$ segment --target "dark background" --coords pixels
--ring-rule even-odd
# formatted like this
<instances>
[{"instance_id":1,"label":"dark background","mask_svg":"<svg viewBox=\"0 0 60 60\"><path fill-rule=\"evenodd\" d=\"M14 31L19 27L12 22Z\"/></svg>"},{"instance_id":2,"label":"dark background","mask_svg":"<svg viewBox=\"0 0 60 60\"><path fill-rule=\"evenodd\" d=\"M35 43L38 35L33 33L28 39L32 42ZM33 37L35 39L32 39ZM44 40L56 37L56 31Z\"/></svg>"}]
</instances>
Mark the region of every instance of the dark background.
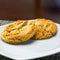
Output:
<instances>
[{"instance_id":1,"label":"dark background","mask_svg":"<svg viewBox=\"0 0 60 60\"><path fill-rule=\"evenodd\" d=\"M60 6L58 7L57 5L59 1L58 0L54 1L56 0L0 0L0 20L18 20L19 19L24 20L22 19L29 20L27 19L31 20L29 19L41 18L45 18L50 19L58 23L60 23ZM58 1L57 3L55 2Z\"/></svg>"}]
</instances>

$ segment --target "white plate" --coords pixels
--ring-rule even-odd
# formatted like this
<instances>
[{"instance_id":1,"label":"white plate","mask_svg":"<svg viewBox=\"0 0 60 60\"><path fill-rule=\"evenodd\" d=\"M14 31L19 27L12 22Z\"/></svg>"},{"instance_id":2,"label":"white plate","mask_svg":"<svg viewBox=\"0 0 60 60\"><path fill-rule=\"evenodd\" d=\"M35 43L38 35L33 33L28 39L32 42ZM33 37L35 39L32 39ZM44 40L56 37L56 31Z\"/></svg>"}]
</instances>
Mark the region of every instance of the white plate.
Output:
<instances>
[{"instance_id":1,"label":"white plate","mask_svg":"<svg viewBox=\"0 0 60 60\"><path fill-rule=\"evenodd\" d=\"M0 54L8 57L14 59L31 59L35 58L42 57L53 54L59 52L60 52L60 25L58 24L57 23L58 29L58 31L56 35L48 39L38 40L30 40L28 41L17 45L13 45L9 44L6 43L1 40L1 31L5 28L3 27L8 26L6 25L0 26Z\"/></svg>"}]
</instances>

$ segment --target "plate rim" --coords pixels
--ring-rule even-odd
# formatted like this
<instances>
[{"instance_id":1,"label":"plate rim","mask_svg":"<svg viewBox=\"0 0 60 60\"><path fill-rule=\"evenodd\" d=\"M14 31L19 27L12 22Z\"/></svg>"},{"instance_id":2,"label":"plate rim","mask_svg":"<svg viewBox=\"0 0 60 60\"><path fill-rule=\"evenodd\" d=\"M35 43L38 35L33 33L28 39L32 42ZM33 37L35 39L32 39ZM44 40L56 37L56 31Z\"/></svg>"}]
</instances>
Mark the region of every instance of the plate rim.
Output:
<instances>
[{"instance_id":1,"label":"plate rim","mask_svg":"<svg viewBox=\"0 0 60 60\"><path fill-rule=\"evenodd\" d=\"M7 55L9 54L2 53L4 52L0 50L0 55L2 55L12 59L32 59L39 58L47 56L60 52L60 47L56 48L52 50L49 50L49 51L42 54L43 55L38 54L38 56L30 57L20 58L16 58L12 56ZM59 23L55 23L58 25L60 25ZM0 27L4 26L5 25L1 25ZM4 24L6 25L10 24L8 23L9 24Z\"/></svg>"},{"instance_id":2,"label":"plate rim","mask_svg":"<svg viewBox=\"0 0 60 60\"><path fill-rule=\"evenodd\" d=\"M14 59L30 59L41 58L47 56L49 56L56 53L60 52L60 47L55 49L54 49L44 53L42 55L38 54L38 56L30 57L20 58L16 57L18 58L11 56L10 56L6 54L1 51L0 50L0 54L9 58Z\"/></svg>"}]
</instances>

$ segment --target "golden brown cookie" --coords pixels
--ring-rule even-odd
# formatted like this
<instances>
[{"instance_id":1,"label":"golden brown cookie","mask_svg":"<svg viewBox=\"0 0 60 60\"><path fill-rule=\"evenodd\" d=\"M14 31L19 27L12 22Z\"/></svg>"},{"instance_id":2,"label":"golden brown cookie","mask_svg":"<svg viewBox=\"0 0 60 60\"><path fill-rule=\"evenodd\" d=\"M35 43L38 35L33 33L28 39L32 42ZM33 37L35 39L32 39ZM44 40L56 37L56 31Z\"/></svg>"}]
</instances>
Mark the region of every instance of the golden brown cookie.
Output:
<instances>
[{"instance_id":1,"label":"golden brown cookie","mask_svg":"<svg viewBox=\"0 0 60 60\"><path fill-rule=\"evenodd\" d=\"M28 24L28 21L21 21L19 20L15 22L10 24L4 28L1 34L1 36L2 40L8 43L13 44L17 44L28 40L35 34L36 30L34 26L35 25L32 25Z\"/></svg>"},{"instance_id":2,"label":"golden brown cookie","mask_svg":"<svg viewBox=\"0 0 60 60\"><path fill-rule=\"evenodd\" d=\"M41 19L37 19L30 21L30 24L35 24L37 30L36 34L31 38L35 39L42 39L50 37L54 35L57 31L57 25L53 22L51 20Z\"/></svg>"}]
</instances>

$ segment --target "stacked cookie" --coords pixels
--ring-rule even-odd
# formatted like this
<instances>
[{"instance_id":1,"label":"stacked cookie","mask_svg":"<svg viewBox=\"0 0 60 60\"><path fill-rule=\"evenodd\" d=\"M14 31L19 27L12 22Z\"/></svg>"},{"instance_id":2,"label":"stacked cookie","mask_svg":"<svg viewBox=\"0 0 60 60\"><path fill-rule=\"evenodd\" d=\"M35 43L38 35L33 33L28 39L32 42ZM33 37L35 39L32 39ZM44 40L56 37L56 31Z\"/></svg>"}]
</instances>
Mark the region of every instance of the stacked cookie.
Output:
<instances>
[{"instance_id":1,"label":"stacked cookie","mask_svg":"<svg viewBox=\"0 0 60 60\"><path fill-rule=\"evenodd\" d=\"M53 36L57 31L57 25L53 22L51 20L41 19L36 19L34 20L28 21L24 20L26 21L21 21L19 20L13 23L12 23L4 28L1 34L1 36L2 40L8 43L12 44L16 44L29 40L31 37L31 39L35 39L36 40L37 39L38 40L47 38Z\"/></svg>"}]
</instances>

